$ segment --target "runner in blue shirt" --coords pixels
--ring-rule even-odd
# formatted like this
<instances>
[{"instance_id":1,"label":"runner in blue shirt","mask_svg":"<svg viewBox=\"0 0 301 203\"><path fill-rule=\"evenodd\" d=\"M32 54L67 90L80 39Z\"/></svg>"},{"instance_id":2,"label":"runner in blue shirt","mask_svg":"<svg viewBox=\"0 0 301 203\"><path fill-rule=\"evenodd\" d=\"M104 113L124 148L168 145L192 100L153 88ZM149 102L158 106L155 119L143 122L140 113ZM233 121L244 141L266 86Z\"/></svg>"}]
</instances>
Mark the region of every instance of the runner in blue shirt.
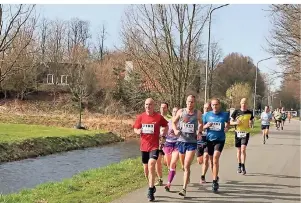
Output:
<instances>
[{"instance_id":1,"label":"runner in blue shirt","mask_svg":"<svg viewBox=\"0 0 301 203\"><path fill-rule=\"evenodd\" d=\"M212 188L215 193L218 190L219 186L217 178L218 177L219 167L219 159L222 151L224 147L226 137L225 135L229 128L230 122L229 114L226 112L221 111L221 107L220 100L218 99L212 99L211 101L212 111L207 113L204 117L203 124L204 124L203 128L206 129L207 134L206 138L207 144L205 151L207 151L210 157L210 159L213 159L213 181Z\"/></svg>"}]
</instances>

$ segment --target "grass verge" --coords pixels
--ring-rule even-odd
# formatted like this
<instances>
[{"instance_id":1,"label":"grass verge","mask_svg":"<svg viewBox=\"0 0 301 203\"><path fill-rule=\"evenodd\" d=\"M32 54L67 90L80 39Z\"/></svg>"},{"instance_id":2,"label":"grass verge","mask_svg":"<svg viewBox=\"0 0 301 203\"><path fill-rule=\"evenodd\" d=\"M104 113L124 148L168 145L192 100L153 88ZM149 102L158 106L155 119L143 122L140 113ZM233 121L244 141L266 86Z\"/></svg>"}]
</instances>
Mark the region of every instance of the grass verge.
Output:
<instances>
[{"instance_id":1,"label":"grass verge","mask_svg":"<svg viewBox=\"0 0 301 203\"><path fill-rule=\"evenodd\" d=\"M114 142L121 141L123 140L113 133L102 131L86 131L74 129L43 126L37 125L15 124L0 123L0 162L4 162L17 160L52 154L54 153L97 146Z\"/></svg>"},{"instance_id":2,"label":"grass verge","mask_svg":"<svg viewBox=\"0 0 301 203\"><path fill-rule=\"evenodd\" d=\"M146 181L143 174L143 169L141 166L141 160L140 157L135 159L128 159L116 164L113 164L106 167L86 171L57 183L46 183L30 190L24 190L18 193L0 196L0 202L7 203L13 203L17 202L24 203L99 203L107 203L122 196L134 190L142 187L146 185ZM234 144L234 132L227 133L226 148L232 147ZM251 136L261 131L259 122L255 122L255 126L251 132ZM164 167L164 174L167 175L166 167Z\"/></svg>"},{"instance_id":3,"label":"grass verge","mask_svg":"<svg viewBox=\"0 0 301 203\"><path fill-rule=\"evenodd\" d=\"M38 125L68 128L73 128L74 125L78 123L78 115L71 114L67 113L47 114L49 113L32 114L10 113L3 113L2 114L0 110L0 123L19 124ZM124 138L127 138L133 136L132 125L134 121L133 119L121 117L106 116L97 114L84 113L82 120L82 124L90 130L104 130L112 132Z\"/></svg>"}]
</instances>

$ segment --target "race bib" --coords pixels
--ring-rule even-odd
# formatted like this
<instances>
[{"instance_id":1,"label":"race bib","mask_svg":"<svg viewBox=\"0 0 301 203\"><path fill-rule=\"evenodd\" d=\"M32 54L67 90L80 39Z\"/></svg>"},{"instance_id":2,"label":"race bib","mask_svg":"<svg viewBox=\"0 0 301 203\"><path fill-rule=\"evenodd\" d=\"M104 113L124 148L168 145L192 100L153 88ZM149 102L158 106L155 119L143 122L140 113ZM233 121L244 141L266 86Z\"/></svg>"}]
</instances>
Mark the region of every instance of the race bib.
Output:
<instances>
[{"instance_id":1,"label":"race bib","mask_svg":"<svg viewBox=\"0 0 301 203\"><path fill-rule=\"evenodd\" d=\"M221 131L221 123L219 122L213 122L211 128L210 126L210 130L215 131Z\"/></svg>"},{"instance_id":2,"label":"race bib","mask_svg":"<svg viewBox=\"0 0 301 203\"><path fill-rule=\"evenodd\" d=\"M237 132L237 136L238 138L242 138L246 137L247 133L248 132Z\"/></svg>"},{"instance_id":3,"label":"race bib","mask_svg":"<svg viewBox=\"0 0 301 203\"><path fill-rule=\"evenodd\" d=\"M142 133L145 134L154 134L154 124L142 124Z\"/></svg>"},{"instance_id":4,"label":"race bib","mask_svg":"<svg viewBox=\"0 0 301 203\"><path fill-rule=\"evenodd\" d=\"M182 130L182 132L189 133L194 133L194 124L183 123Z\"/></svg>"}]
</instances>

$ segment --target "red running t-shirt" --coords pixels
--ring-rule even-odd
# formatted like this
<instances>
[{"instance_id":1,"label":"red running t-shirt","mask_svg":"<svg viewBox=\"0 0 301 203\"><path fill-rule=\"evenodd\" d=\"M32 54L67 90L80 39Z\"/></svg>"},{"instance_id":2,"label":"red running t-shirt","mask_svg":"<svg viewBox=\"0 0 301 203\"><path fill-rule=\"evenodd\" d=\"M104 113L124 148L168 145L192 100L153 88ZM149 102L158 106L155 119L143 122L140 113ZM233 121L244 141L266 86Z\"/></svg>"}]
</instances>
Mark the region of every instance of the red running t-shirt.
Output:
<instances>
[{"instance_id":1,"label":"red running t-shirt","mask_svg":"<svg viewBox=\"0 0 301 203\"><path fill-rule=\"evenodd\" d=\"M160 127L165 127L169 124L161 114L155 112L153 115L147 115L145 112L137 116L136 120L133 126L133 128L140 129L142 130L141 136L141 140L140 149L142 151L149 152L153 150L155 150L159 148L159 143Z\"/></svg>"}]
</instances>

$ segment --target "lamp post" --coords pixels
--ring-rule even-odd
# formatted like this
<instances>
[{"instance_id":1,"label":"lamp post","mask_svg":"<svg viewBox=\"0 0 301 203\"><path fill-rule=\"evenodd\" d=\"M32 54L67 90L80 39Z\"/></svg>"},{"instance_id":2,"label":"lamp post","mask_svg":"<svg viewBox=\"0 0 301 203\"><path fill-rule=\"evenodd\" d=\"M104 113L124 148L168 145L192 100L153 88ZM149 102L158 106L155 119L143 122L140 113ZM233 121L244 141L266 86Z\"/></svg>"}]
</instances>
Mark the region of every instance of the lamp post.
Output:
<instances>
[{"instance_id":1,"label":"lamp post","mask_svg":"<svg viewBox=\"0 0 301 203\"><path fill-rule=\"evenodd\" d=\"M273 107L274 102L274 98L276 98L275 95L278 95L278 92L271 94L271 106Z\"/></svg>"},{"instance_id":2,"label":"lamp post","mask_svg":"<svg viewBox=\"0 0 301 203\"><path fill-rule=\"evenodd\" d=\"M270 58L266 58L259 61L257 63L255 74L255 79L254 92L254 96L253 100L254 98L253 111L253 115L255 116L256 101L256 96L257 90L256 92L257 86L258 71L258 66L260 62L271 59L273 57L268 57Z\"/></svg>"},{"instance_id":3,"label":"lamp post","mask_svg":"<svg viewBox=\"0 0 301 203\"><path fill-rule=\"evenodd\" d=\"M210 45L211 29L211 16L213 12L214 11L218 9L229 5L230 4L226 4L222 5L211 10L209 16L209 32L208 39L207 56L207 60L205 72L205 95L204 100L206 103L207 99L207 95L208 79L208 71L209 65L210 49Z\"/></svg>"}]
</instances>

